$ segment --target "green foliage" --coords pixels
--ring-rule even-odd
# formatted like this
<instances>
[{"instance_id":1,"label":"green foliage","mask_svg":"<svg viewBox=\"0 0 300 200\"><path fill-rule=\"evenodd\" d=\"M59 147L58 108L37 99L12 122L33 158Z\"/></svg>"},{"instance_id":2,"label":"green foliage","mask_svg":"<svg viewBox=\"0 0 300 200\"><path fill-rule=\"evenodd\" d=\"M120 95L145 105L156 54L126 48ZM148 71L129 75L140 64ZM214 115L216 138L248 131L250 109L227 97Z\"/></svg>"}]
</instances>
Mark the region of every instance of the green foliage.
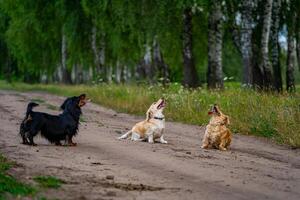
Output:
<instances>
[{"instance_id":1,"label":"green foliage","mask_svg":"<svg viewBox=\"0 0 300 200\"><path fill-rule=\"evenodd\" d=\"M50 104L47 103L46 105L47 109L54 110L59 110L59 108L57 106Z\"/></svg>"},{"instance_id":2,"label":"green foliage","mask_svg":"<svg viewBox=\"0 0 300 200\"><path fill-rule=\"evenodd\" d=\"M5 157L3 157L0 153L0 173L2 173L9 169L11 167L12 163L9 163Z\"/></svg>"},{"instance_id":3,"label":"green foliage","mask_svg":"<svg viewBox=\"0 0 300 200\"><path fill-rule=\"evenodd\" d=\"M155 37L159 43L164 60L170 68L170 81L175 82L180 82L182 78L182 50L183 10L188 7L192 8L193 16L193 55L198 74L202 83L206 82L207 60L208 15L210 7L210 0L148 0L144 1L120 0L111 1L107 0L29 0L25 1L19 0L0 0L0 78L12 81L20 80L28 82L39 82L42 75L47 75L50 82L56 81L54 73L61 64L62 37L66 36L67 62L67 67L69 74L75 66L79 66L85 70L90 69L96 72L95 56L92 47L92 30L96 30L96 46L100 49L104 48L105 56L103 69L110 67L114 69L117 63L128 66L133 71L138 63L142 60L145 53L146 45L152 45ZM240 11L239 0L225 0L223 7L224 14L223 61L224 77L233 77L234 81L240 81L242 65L241 56L232 40L231 25ZM260 1L253 15L257 25L254 31L253 39L255 55L258 51L260 43L261 28L260 23L264 3ZM283 1L281 27L285 26L286 20L289 16L288 7L292 7L295 12L299 10L298 1ZM228 10L229 5L232 9Z\"/></svg>"},{"instance_id":4,"label":"green foliage","mask_svg":"<svg viewBox=\"0 0 300 200\"><path fill-rule=\"evenodd\" d=\"M45 100L43 99L37 98L35 98L33 99L30 100L37 103L45 103Z\"/></svg>"},{"instance_id":5,"label":"green foliage","mask_svg":"<svg viewBox=\"0 0 300 200\"><path fill-rule=\"evenodd\" d=\"M55 177L51 176L37 176L32 179L37 182L41 187L48 188L53 188L57 189L57 188L61 187L61 186L64 182L64 181Z\"/></svg>"}]
</instances>

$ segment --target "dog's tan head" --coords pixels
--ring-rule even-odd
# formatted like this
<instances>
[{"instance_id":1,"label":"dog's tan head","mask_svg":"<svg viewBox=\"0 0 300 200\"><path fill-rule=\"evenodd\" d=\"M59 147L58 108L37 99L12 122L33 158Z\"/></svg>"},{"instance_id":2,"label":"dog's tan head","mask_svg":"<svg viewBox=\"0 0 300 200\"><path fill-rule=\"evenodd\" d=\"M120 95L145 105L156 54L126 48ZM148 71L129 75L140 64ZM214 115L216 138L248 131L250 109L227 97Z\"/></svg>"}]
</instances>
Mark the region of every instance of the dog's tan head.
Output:
<instances>
[{"instance_id":1,"label":"dog's tan head","mask_svg":"<svg viewBox=\"0 0 300 200\"><path fill-rule=\"evenodd\" d=\"M221 124L228 125L230 124L229 118L228 116L223 114L220 109L218 105L216 104L214 104L211 108L208 113L210 115L214 118L215 118L215 121L217 121L221 123Z\"/></svg>"},{"instance_id":2,"label":"dog's tan head","mask_svg":"<svg viewBox=\"0 0 300 200\"><path fill-rule=\"evenodd\" d=\"M220 110L218 105L217 104L213 104L215 105L211 106L211 108L208 113L210 115L216 116L220 116L222 113Z\"/></svg>"},{"instance_id":3,"label":"dog's tan head","mask_svg":"<svg viewBox=\"0 0 300 200\"><path fill-rule=\"evenodd\" d=\"M162 113L166 105L166 100L164 98L160 98L157 102L152 103L152 104L149 108L146 114L146 119L148 120L154 117L154 116L156 117L160 117L164 115Z\"/></svg>"}]
</instances>

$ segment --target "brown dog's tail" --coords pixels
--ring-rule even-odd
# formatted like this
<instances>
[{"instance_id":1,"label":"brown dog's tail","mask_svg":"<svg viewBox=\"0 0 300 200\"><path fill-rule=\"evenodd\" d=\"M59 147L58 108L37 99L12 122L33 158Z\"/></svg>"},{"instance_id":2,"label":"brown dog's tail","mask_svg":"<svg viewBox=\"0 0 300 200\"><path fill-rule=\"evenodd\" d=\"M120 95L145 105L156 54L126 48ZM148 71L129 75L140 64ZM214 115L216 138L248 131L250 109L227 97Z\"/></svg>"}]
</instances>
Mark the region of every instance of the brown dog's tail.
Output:
<instances>
[{"instance_id":1,"label":"brown dog's tail","mask_svg":"<svg viewBox=\"0 0 300 200\"><path fill-rule=\"evenodd\" d=\"M39 105L39 104L32 102L30 102L27 107L26 115L25 119L27 119L29 115L32 111L33 108Z\"/></svg>"}]
</instances>

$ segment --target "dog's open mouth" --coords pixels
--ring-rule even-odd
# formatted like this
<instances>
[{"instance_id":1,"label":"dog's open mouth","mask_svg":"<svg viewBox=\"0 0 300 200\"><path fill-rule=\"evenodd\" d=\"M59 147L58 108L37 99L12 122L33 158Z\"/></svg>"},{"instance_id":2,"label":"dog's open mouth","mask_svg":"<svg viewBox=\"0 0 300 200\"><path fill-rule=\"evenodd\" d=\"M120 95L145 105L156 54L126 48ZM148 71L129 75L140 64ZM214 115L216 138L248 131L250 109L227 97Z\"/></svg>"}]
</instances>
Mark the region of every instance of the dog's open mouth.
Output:
<instances>
[{"instance_id":1,"label":"dog's open mouth","mask_svg":"<svg viewBox=\"0 0 300 200\"><path fill-rule=\"evenodd\" d=\"M216 109L215 105L213 106L212 106L208 113L208 115L212 115L212 114L216 113Z\"/></svg>"},{"instance_id":2,"label":"dog's open mouth","mask_svg":"<svg viewBox=\"0 0 300 200\"><path fill-rule=\"evenodd\" d=\"M164 108L166 104L164 99L162 99L161 102L157 107L157 109L159 109Z\"/></svg>"},{"instance_id":3,"label":"dog's open mouth","mask_svg":"<svg viewBox=\"0 0 300 200\"><path fill-rule=\"evenodd\" d=\"M91 99L84 99L86 100L81 100L79 104L80 107L82 107L88 103L89 102L91 102Z\"/></svg>"},{"instance_id":4,"label":"dog's open mouth","mask_svg":"<svg viewBox=\"0 0 300 200\"><path fill-rule=\"evenodd\" d=\"M80 96L80 100L78 105L80 106L78 107L83 107L85 105L92 100L88 98L87 98L85 94L84 94Z\"/></svg>"}]
</instances>

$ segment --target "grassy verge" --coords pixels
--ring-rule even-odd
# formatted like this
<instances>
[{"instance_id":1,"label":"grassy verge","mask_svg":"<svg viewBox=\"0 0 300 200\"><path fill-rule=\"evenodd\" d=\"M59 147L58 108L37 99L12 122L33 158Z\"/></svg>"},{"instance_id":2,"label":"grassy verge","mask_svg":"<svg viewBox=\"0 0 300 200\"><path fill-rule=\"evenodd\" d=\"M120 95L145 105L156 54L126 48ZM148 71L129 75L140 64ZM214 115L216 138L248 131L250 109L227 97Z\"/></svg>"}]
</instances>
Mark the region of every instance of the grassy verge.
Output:
<instances>
[{"instance_id":1,"label":"grassy verge","mask_svg":"<svg viewBox=\"0 0 300 200\"><path fill-rule=\"evenodd\" d=\"M3 200L7 198L9 196L7 195L14 197L14 198L19 197L17 198L24 196L31 196L35 194L36 193L36 189L35 188L31 186L17 181L14 177L10 176L5 173L5 172L14 164L10 162L5 158L1 155L0 156L0 200Z\"/></svg>"},{"instance_id":2,"label":"grassy verge","mask_svg":"<svg viewBox=\"0 0 300 200\"><path fill-rule=\"evenodd\" d=\"M65 182L63 181L62 180L52 176L37 176L32 179L37 182L41 187L46 188L53 188L57 189L57 188L61 187L61 185Z\"/></svg>"},{"instance_id":3,"label":"grassy verge","mask_svg":"<svg viewBox=\"0 0 300 200\"><path fill-rule=\"evenodd\" d=\"M47 200L48 199L42 196L41 197L40 190L42 188L52 188L56 189L60 188L63 183L65 183L65 182L55 177L51 176L37 176L32 179L37 182L41 188L20 182L13 177L9 175L8 175L6 171L10 169L14 164L13 162L9 161L4 157L0 154L0 200L11 199L24 199L22 198L29 199Z\"/></svg>"},{"instance_id":4,"label":"grassy verge","mask_svg":"<svg viewBox=\"0 0 300 200\"><path fill-rule=\"evenodd\" d=\"M86 93L95 102L104 106L123 112L135 114L144 115L145 111L152 102L162 96L167 97L167 107L165 110L165 114L168 120L178 121L191 124L203 125L207 123L209 119L207 112L211 104L215 103L219 104L223 112L231 117L231 129L235 132L243 134L249 134L271 138L281 144L287 144L296 147L300 147L300 96L299 92L293 95L287 94L279 94L261 93L250 90L241 89L238 85L227 85L227 89L223 91L209 91L205 89L188 90L183 88L178 84L173 84L166 88L158 86L116 85L108 85L106 84L94 86L79 85L75 86L55 85L48 85L38 84L32 85L21 83L17 83L9 84L5 82L0 82L0 89L6 89L22 91L42 91L65 96L77 95L81 93Z\"/></svg>"}]
</instances>

